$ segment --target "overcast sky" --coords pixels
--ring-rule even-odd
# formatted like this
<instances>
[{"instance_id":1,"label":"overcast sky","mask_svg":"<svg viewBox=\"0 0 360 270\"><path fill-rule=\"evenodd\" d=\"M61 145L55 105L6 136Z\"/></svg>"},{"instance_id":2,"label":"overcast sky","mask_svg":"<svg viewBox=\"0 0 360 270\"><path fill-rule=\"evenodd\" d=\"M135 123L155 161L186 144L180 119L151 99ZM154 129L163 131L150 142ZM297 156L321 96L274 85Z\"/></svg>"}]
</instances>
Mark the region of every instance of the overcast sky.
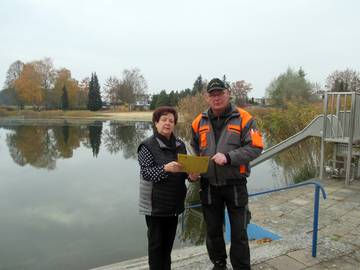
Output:
<instances>
[{"instance_id":1,"label":"overcast sky","mask_svg":"<svg viewBox=\"0 0 360 270\"><path fill-rule=\"evenodd\" d=\"M9 65L18 59L25 62L51 57L56 68L65 67L70 69L74 78L80 80L96 71L102 84L110 75L121 77L123 69L139 68L147 81L150 93L156 93L163 89L170 90L179 90L191 87L199 73L207 80L225 75L229 81L246 80L254 86L250 96L259 97L263 96L266 88L273 79L289 67L297 69L302 66L309 80L323 85L328 74L337 69L352 68L360 72L360 1L354 0L301 0L265 0L261 1L229 0L117 0L78 0L0 0L0 81L2 86Z\"/></svg>"}]
</instances>

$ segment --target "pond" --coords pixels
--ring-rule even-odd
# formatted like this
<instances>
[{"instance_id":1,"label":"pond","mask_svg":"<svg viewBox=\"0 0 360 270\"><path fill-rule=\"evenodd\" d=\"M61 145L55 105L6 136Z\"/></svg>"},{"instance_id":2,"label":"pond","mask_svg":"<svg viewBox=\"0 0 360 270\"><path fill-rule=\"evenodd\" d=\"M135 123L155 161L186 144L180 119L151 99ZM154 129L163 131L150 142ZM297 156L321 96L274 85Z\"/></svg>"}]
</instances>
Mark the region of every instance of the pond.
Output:
<instances>
[{"instance_id":1,"label":"pond","mask_svg":"<svg viewBox=\"0 0 360 270\"><path fill-rule=\"evenodd\" d=\"M14 120L12 121L0 121L0 237L0 269L14 270L21 269L31 270L52 269L88 269L146 255L146 228L143 216L137 214L139 170L136 152L138 144L152 132L151 123L145 122L76 121ZM285 152L276 159L267 161L254 168L248 182L248 187L250 192L274 188L291 184L295 179L312 175L318 159L316 147L306 145L292 151ZM200 211L191 210L181 217L175 248L204 243L204 225ZM190 185L187 202L197 202L197 185ZM298 151L306 151L305 158L298 158Z\"/></svg>"}]
</instances>

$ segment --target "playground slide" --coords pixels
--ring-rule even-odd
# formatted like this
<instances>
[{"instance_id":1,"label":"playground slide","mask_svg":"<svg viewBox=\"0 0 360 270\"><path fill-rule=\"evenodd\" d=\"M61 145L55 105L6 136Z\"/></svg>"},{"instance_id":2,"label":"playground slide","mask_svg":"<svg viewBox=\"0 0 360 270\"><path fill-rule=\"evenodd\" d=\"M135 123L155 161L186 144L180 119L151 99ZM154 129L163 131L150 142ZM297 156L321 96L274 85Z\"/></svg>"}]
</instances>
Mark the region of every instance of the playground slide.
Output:
<instances>
[{"instance_id":1,"label":"playground slide","mask_svg":"<svg viewBox=\"0 0 360 270\"><path fill-rule=\"evenodd\" d=\"M278 144L267 149L263 151L262 155L257 158L250 163L250 166L253 167L270 158L276 154L307 138L310 137L321 137L322 135L323 123L324 115L319 115L311 121L303 130L283 141ZM329 115L327 118L328 121L327 126L327 135L330 136L335 133L335 128L337 133L342 133L342 130L340 130L337 117L333 115Z\"/></svg>"}]
</instances>

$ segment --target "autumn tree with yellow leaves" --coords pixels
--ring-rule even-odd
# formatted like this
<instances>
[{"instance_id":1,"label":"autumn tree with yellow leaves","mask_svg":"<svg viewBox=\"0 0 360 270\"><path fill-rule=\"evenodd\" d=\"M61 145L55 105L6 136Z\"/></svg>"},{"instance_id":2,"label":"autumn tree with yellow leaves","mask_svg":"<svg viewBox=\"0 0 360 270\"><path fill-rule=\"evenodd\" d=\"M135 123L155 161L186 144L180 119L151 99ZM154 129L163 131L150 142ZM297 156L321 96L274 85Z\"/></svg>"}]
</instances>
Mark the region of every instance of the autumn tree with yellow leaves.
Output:
<instances>
[{"instance_id":1,"label":"autumn tree with yellow leaves","mask_svg":"<svg viewBox=\"0 0 360 270\"><path fill-rule=\"evenodd\" d=\"M52 104L56 106L61 107L61 98L63 94L63 88L66 87L67 91L68 98L69 104L69 108L76 108L78 104L78 100L79 92L80 88L77 81L71 77L71 71L65 68L64 68L57 71L56 76L55 83L53 91L51 101L52 99Z\"/></svg>"},{"instance_id":2,"label":"autumn tree with yellow leaves","mask_svg":"<svg viewBox=\"0 0 360 270\"><path fill-rule=\"evenodd\" d=\"M20 102L24 105L31 105L34 107L39 107L43 101L43 94L41 86L41 78L40 74L36 71L35 66L30 63L24 65L22 70L18 79L15 80L15 90L18 98Z\"/></svg>"}]
</instances>

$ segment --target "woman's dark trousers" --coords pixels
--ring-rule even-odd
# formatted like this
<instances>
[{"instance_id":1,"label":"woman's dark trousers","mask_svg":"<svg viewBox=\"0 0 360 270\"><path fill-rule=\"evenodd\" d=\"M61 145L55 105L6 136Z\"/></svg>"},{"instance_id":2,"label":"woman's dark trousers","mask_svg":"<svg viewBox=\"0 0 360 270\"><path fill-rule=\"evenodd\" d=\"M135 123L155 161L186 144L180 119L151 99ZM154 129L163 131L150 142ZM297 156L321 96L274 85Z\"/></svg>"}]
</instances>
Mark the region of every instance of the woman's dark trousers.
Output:
<instances>
[{"instance_id":1,"label":"woman's dark trousers","mask_svg":"<svg viewBox=\"0 0 360 270\"><path fill-rule=\"evenodd\" d=\"M177 216L169 217L145 216L148 229L147 236L148 234L148 259L150 270L171 270L171 253L176 233L178 218Z\"/></svg>"}]
</instances>

